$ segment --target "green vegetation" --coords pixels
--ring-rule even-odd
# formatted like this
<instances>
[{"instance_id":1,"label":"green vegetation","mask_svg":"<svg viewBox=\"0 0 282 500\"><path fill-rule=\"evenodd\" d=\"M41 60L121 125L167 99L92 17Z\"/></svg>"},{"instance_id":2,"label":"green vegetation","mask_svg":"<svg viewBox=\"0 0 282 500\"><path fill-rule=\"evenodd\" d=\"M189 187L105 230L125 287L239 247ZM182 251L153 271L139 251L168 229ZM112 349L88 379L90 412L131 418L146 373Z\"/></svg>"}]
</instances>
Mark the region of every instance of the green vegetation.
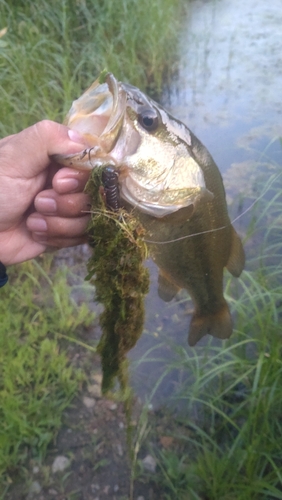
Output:
<instances>
[{"instance_id":1,"label":"green vegetation","mask_svg":"<svg viewBox=\"0 0 282 500\"><path fill-rule=\"evenodd\" d=\"M119 2L112 0L63 0L59 2L55 0L27 0L11 2L0 0L0 30L6 28L7 32L0 39L0 137L15 132L43 118L48 118L61 121L70 107L71 102L76 98L95 80L102 69L107 68L119 79L155 92L160 90L164 74L170 73L175 67L176 49L178 37L181 1L168 0L126 0Z\"/></svg>"},{"instance_id":2,"label":"green vegetation","mask_svg":"<svg viewBox=\"0 0 282 500\"><path fill-rule=\"evenodd\" d=\"M118 2L111 0L16 0L12 2L0 0L0 137L14 133L39 120L46 118L62 121L73 100L79 96L94 80L103 68L107 68L118 78L155 93L160 91L164 75L168 76L175 68L181 4L186 2L170 0L125 0ZM61 423L63 409L68 405L83 378L81 372L73 369L65 336L78 336L81 328L91 322L93 316L86 307L78 307L70 298L71 287L68 282L69 271L62 269L50 277L51 270L50 257L38 261L15 267L13 273L9 268L10 284L1 290L0 337L1 348L0 359L0 475L0 488L1 494L10 483L9 477L17 468L25 465L27 457L43 457L47 447L54 437Z\"/></svg>"},{"instance_id":3,"label":"green vegetation","mask_svg":"<svg viewBox=\"0 0 282 500\"><path fill-rule=\"evenodd\" d=\"M163 343L170 346L172 360L166 364L160 380L164 381L176 370L183 374L181 381L167 407L181 407L180 412L173 413L173 418L166 417L166 425L162 428L159 421L156 433L159 438L165 433L171 440L169 448L158 446L153 448L158 466L158 474L151 477L161 489L166 491L165 500L193 500L206 498L210 500L259 500L282 499L282 360L281 316L282 312L282 233L281 224L282 202L282 176L279 172L260 186L262 192L267 187L266 199L260 200L252 211L252 221L247 245L254 258L247 263L248 268L238 280L227 277L226 295L236 317L236 328L231 339L218 346L211 340L206 347L198 347L192 352L173 343L169 334ZM157 346L142 360L154 362L158 359L157 351L162 346ZM262 242L261 251L249 245L257 239Z\"/></svg>"},{"instance_id":4,"label":"green vegetation","mask_svg":"<svg viewBox=\"0 0 282 500\"><path fill-rule=\"evenodd\" d=\"M145 232L140 223L134 216L121 209L117 212L112 212L107 209L99 190L102 184L101 178L104 167L92 169L90 177L85 190L91 197L92 202L91 213L91 219L88 229L90 244L94 246L94 251L88 263L88 277L95 286L95 296L97 301L104 305L104 312L99 316L103 334L96 350L100 353L103 374L102 391L105 394L112 389L117 377L123 392L127 390L128 382L126 353L133 348L143 331L145 311L144 306L144 296L149 292L149 270L143 266L145 260L148 256L146 244L143 239Z\"/></svg>"},{"instance_id":5,"label":"green vegetation","mask_svg":"<svg viewBox=\"0 0 282 500\"><path fill-rule=\"evenodd\" d=\"M1 295L0 309L1 321L0 354L0 473L12 471L15 466L22 465L28 456L43 456L49 443L53 439L61 424L63 411L73 397L84 377L83 372L70 364L70 354L59 346L60 335L73 335L78 327L89 325L93 319L86 305L77 306L69 295L71 290L67 281L67 269L52 271L50 267L51 258L44 258L41 263L29 262L10 270L10 283L7 287L6 294Z\"/></svg>"},{"instance_id":6,"label":"green vegetation","mask_svg":"<svg viewBox=\"0 0 282 500\"><path fill-rule=\"evenodd\" d=\"M192 350L173 344L169 331L163 342L174 354L163 370L162 381L177 369L182 375L181 381L168 405L182 408L179 412L165 414L163 428L159 417L155 428L149 413L144 411L132 441L134 463L138 464L138 451L157 441L149 450L157 459L157 472L151 477L160 491L159 497L166 500L259 500L282 499L282 417L281 310L282 306L281 227L281 176L269 190L266 198L253 208L247 243L249 254L254 256L238 281L227 277L226 293L236 318L236 329L231 339L216 347L214 343ZM168 0L61 0L15 0L11 2L0 0L0 136L12 134L42 118L62 120L71 104L105 67L119 78L154 93L160 90L163 76L174 70L181 1ZM61 425L62 413L84 380L84 374L71 363L70 344L64 336L78 337L80 329L91 323L93 317L86 306L77 306L71 299L71 288L68 282L69 269L53 270L50 256L15 268L10 274L10 284L1 290L0 315L0 454L1 494L9 484L9 476L17 468L24 466L28 457L42 457ZM158 346L143 357L142 361L156 363ZM137 468L132 473L133 480L140 474L143 481L150 478ZM256 242L263 240L260 254Z\"/></svg>"}]
</instances>

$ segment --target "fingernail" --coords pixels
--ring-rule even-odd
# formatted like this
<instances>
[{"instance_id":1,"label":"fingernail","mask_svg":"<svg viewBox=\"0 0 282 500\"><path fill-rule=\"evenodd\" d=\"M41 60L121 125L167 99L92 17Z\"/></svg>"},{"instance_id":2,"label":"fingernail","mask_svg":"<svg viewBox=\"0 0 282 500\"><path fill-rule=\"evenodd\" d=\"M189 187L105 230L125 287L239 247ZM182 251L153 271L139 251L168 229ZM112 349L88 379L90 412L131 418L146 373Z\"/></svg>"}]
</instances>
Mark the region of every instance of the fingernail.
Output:
<instances>
[{"instance_id":1,"label":"fingernail","mask_svg":"<svg viewBox=\"0 0 282 500\"><path fill-rule=\"evenodd\" d=\"M68 130L68 135L71 141L76 143L83 144L84 144L85 140L84 140L83 136L76 131L71 129Z\"/></svg>"},{"instance_id":2,"label":"fingernail","mask_svg":"<svg viewBox=\"0 0 282 500\"><path fill-rule=\"evenodd\" d=\"M47 224L45 220L43 218L39 217L30 217L27 221L27 226L30 232L42 232L47 231Z\"/></svg>"},{"instance_id":3,"label":"fingernail","mask_svg":"<svg viewBox=\"0 0 282 500\"><path fill-rule=\"evenodd\" d=\"M37 197L35 200L35 207L38 212L47 213L45 214L55 213L57 210L57 204L55 200L56 199L45 197Z\"/></svg>"},{"instance_id":4,"label":"fingernail","mask_svg":"<svg viewBox=\"0 0 282 500\"><path fill-rule=\"evenodd\" d=\"M77 179L71 178L66 177L66 178L57 179L57 186L59 187L60 191L60 193L65 193L73 191L79 187L79 183Z\"/></svg>"}]
</instances>

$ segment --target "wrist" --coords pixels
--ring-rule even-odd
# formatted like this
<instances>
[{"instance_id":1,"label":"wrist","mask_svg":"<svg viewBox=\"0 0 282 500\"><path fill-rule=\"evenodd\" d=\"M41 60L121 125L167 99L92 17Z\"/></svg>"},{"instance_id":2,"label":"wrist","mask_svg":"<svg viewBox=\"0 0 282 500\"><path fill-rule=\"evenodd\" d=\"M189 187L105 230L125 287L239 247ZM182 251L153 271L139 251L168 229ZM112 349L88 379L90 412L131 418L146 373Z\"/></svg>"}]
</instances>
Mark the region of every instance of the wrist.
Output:
<instances>
[{"instance_id":1,"label":"wrist","mask_svg":"<svg viewBox=\"0 0 282 500\"><path fill-rule=\"evenodd\" d=\"M8 281L8 277L6 272L6 268L4 264L0 261L0 288L4 286L7 282Z\"/></svg>"}]
</instances>

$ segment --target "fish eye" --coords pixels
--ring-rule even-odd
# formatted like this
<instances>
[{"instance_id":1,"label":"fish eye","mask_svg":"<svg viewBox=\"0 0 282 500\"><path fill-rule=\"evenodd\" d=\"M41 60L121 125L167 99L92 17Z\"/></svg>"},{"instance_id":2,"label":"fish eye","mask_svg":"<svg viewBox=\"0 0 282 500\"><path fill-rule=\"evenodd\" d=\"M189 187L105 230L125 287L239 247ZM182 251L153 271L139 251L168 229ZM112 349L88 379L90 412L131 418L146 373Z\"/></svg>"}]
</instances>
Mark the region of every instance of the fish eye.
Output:
<instances>
[{"instance_id":1,"label":"fish eye","mask_svg":"<svg viewBox=\"0 0 282 500\"><path fill-rule=\"evenodd\" d=\"M158 126L159 122L158 115L155 111L151 109L149 109L142 111L138 116L138 120L141 126L148 131L155 131Z\"/></svg>"}]
</instances>

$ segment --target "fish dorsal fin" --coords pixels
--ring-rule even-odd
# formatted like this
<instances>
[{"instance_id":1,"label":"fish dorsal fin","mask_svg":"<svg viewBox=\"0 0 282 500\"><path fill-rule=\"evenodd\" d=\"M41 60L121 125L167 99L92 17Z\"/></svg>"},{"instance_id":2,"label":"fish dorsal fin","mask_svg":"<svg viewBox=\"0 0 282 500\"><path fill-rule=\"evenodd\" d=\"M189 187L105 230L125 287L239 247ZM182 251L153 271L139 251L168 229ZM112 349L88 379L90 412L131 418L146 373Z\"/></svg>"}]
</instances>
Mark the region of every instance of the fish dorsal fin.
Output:
<instances>
[{"instance_id":1,"label":"fish dorsal fin","mask_svg":"<svg viewBox=\"0 0 282 500\"><path fill-rule=\"evenodd\" d=\"M161 299L166 302L167 302L171 301L178 292L180 289L178 286L171 282L167 276L166 276L162 270L159 271L158 282L158 294Z\"/></svg>"},{"instance_id":2,"label":"fish dorsal fin","mask_svg":"<svg viewBox=\"0 0 282 500\"><path fill-rule=\"evenodd\" d=\"M232 225L231 240L231 248L229 258L226 266L229 272L235 277L239 277L244 267L245 263L245 255L243 247L241 240Z\"/></svg>"}]
</instances>

